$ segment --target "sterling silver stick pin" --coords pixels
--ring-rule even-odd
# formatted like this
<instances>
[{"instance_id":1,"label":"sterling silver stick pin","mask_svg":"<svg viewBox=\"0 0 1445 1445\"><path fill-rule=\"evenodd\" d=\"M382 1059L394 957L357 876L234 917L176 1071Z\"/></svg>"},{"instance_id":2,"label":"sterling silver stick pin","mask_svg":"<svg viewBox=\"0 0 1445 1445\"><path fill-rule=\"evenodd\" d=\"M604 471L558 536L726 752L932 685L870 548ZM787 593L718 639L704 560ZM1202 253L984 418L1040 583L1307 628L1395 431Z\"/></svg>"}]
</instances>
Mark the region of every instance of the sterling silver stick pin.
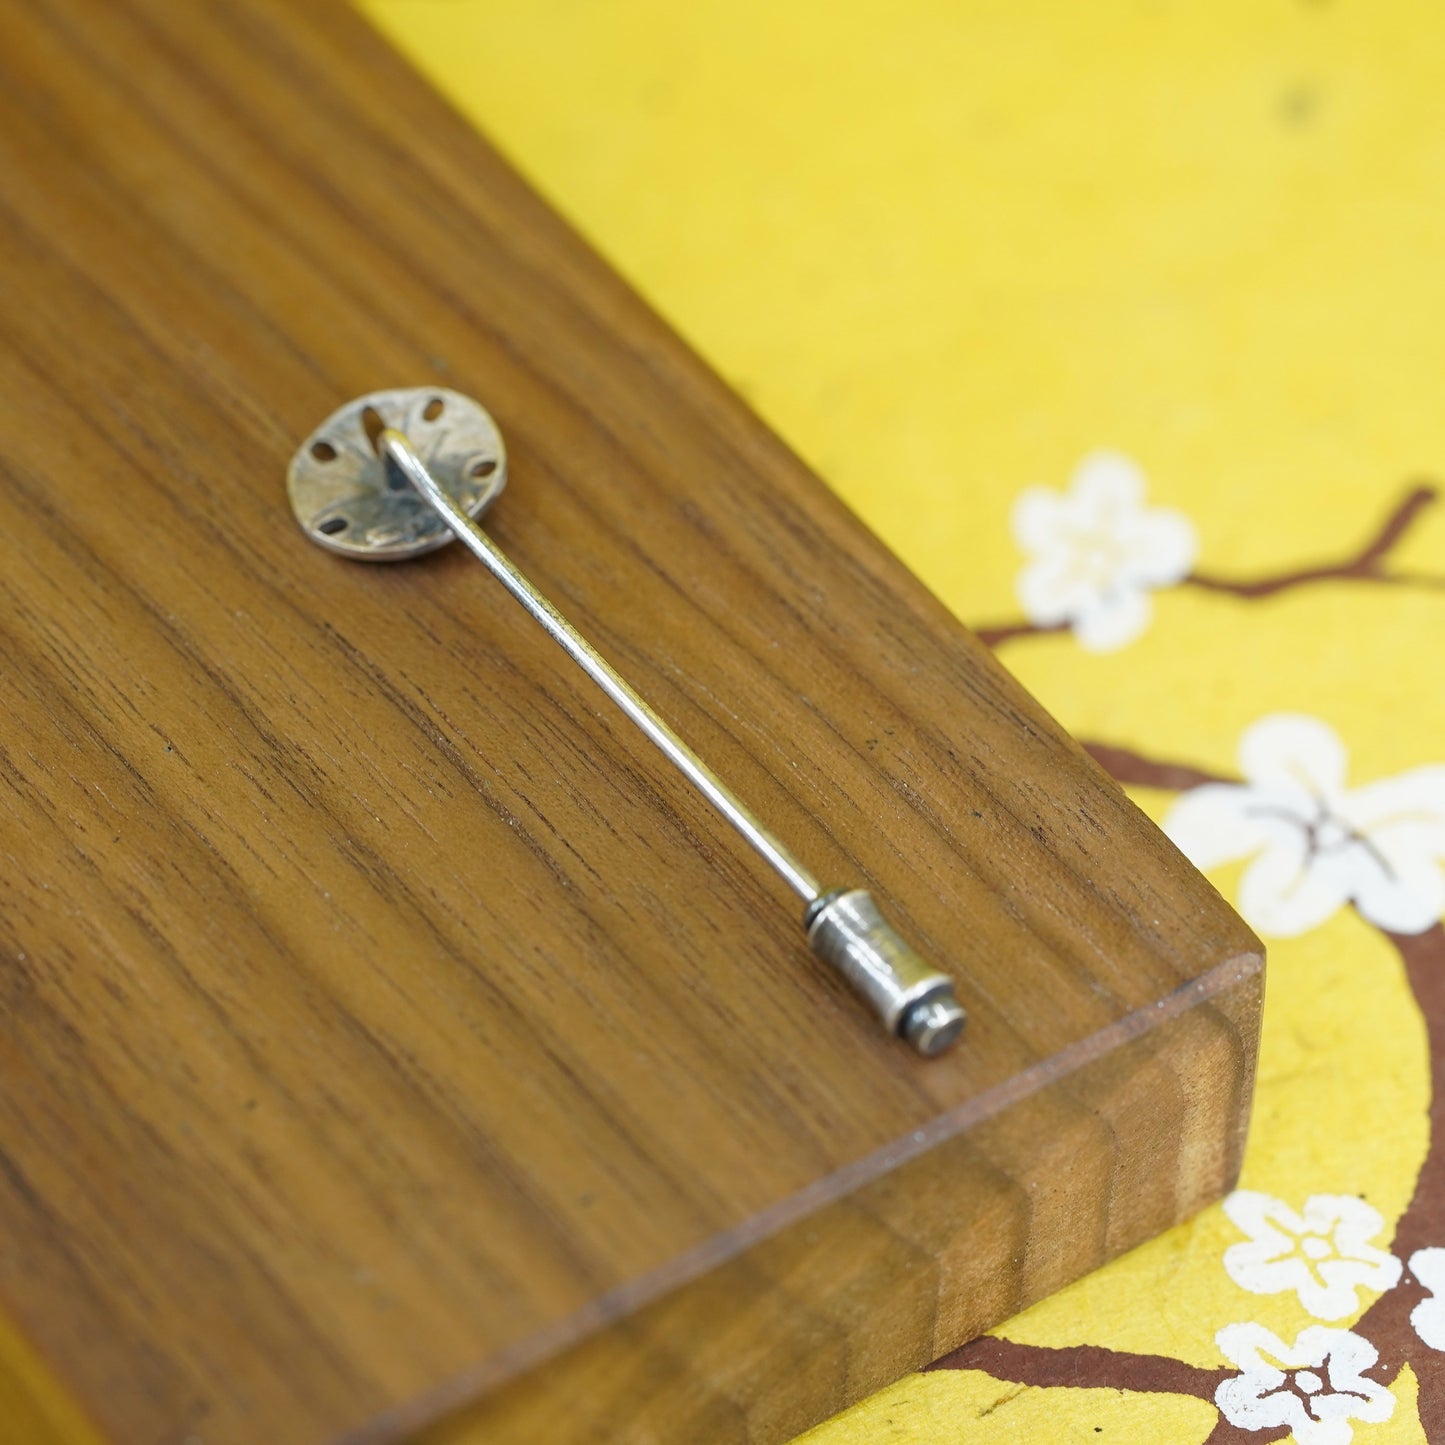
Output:
<instances>
[{"instance_id":1,"label":"sterling silver stick pin","mask_svg":"<svg viewBox=\"0 0 1445 1445\"><path fill-rule=\"evenodd\" d=\"M422 388L377 392L358 398L336 411L301 445L288 470L289 497L297 520L312 541L350 558L379 561L414 557L459 538L545 630L804 901L803 923L812 951L840 973L888 1028L923 1055L937 1055L954 1043L966 1020L949 977L927 964L892 928L865 889L825 888L514 566L474 520L498 497L506 481L505 450L491 416L473 400L446 389Z\"/></svg>"}]
</instances>

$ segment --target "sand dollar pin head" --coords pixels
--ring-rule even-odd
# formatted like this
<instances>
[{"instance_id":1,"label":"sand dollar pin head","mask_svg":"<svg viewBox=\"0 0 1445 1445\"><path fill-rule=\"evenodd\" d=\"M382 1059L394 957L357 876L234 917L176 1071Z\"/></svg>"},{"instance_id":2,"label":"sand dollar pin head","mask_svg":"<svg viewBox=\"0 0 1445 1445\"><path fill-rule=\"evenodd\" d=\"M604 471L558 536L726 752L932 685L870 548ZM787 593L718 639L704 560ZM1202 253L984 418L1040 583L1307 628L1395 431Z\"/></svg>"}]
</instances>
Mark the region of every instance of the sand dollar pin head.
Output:
<instances>
[{"instance_id":1,"label":"sand dollar pin head","mask_svg":"<svg viewBox=\"0 0 1445 1445\"><path fill-rule=\"evenodd\" d=\"M423 554L446 544L454 536L444 519L414 489L376 441L388 427L405 435L434 478L470 517L478 518L505 488L506 450L494 420L476 401L448 389L429 387L378 391L352 400L329 416L298 448L288 470L288 492L293 512L304 531L315 542L344 555L364 560L398 560Z\"/></svg>"}]
</instances>

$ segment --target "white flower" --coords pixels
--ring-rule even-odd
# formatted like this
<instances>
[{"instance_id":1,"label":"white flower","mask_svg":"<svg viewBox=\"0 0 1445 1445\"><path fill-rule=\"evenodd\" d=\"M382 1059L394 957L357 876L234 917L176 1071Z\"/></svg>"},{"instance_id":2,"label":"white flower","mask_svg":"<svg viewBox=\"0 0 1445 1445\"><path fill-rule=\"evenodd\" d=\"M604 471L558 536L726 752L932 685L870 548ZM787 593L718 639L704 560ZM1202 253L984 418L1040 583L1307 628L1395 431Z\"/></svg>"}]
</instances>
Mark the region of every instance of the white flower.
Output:
<instances>
[{"instance_id":1,"label":"white flower","mask_svg":"<svg viewBox=\"0 0 1445 1445\"><path fill-rule=\"evenodd\" d=\"M1070 626L1084 648L1102 652L1121 648L1143 633L1152 617L1150 590L1178 583L1191 571L1198 547L1193 526L1181 512L1144 506L1145 482L1141 470L1128 457L1100 451L1084 459L1075 472L1067 494L1040 487L1028 488L1018 499L1011 516L1012 534L1030 559L1017 580L1017 594L1029 620L1040 627Z\"/></svg>"},{"instance_id":2,"label":"white flower","mask_svg":"<svg viewBox=\"0 0 1445 1445\"><path fill-rule=\"evenodd\" d=\"M1166 817L1164 829L1196 866L1207 869L1237 858L1254 856L1239 886L1239 910L1262 933L1293 937L1321 924L1350 901L1366 919L1388 932L1422 933L1445 913L1445 766L1425 766L1349 791L1345 786L1347 752L1330 726L1310 716L1277 713L1255 722L1242 736L1238 756L1245 784L1206 784L1183 794Z\"/></svg>"},{"instance_id":3,"label":"white flower","mask_svg":"<svg viewBox=\"0 0 1445 1445\"><path fill-rule=\"evenodd\" d=\"M1412 1274L1431 1294L1415 1306L1410 1315L1411 1324L1421 1341L1433 1350L1445 1351L1445 1248L1431 1247L1418 1250L1410 1256L1409 1267Z\"/></svg>"},{"instance_id":4,"label":"white flower","mask_svg":"<svg viewBox=\"0 0 1445 1445\"><path fill-rule=\"evenodd\" d=\"M1298 1445L1348 1445L1353 1437L1351 1418L1375 1424L1391 1418L1396 1400L1387 1388L1362 1374L1378 1361L1378 1352L1366 1339L1350 1331L1315 1325L1302 1330L1291 1348L1263 1326L1253 1323L1238 1323L1223 1327L1215 1337L1221 1352L1243 1372L1220 1383L1214 1400L1230 1423L1241 1429L1290 1428Z\"/></svg>"},{"instance_id":5,"label":"white flower","mask_svg":"<svg viewBox=\"0 0 1445 1445\"><path fill-rule=\"evenodd\" d=\"M1250 1240L1230 1247L1224 1255L1225 1269L1237 1285L1258 1295L1295 1291L1302 1306L1318 1319L1338 1320L1356 1311L1360 1287L1381 1291L1394 1287L1401 1275L1400 1261L1368 1242L1385 1226L1379 1211L1351 1196L1316 1195L1308 1198L1300 1215L1265 1193L1238 1190L1226 1198L1223 1208L1230 1219Z\"/></svg>"}]
</instances>

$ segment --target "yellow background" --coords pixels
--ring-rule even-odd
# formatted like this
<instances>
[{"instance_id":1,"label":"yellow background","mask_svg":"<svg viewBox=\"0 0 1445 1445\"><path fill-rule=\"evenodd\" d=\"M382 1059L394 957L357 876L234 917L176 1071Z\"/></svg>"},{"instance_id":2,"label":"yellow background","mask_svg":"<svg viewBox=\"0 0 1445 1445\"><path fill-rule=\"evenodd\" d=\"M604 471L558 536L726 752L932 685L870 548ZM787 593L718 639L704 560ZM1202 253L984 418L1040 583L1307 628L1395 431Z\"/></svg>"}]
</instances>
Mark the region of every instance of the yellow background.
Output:
<instances>
[{"instance_id":1,"label":"yellow background","mask_svg":"<svg viewBox=\"0 0 1445 1445\"><path fill-rule=\"evenodd\" d=\"M1202 569L1242 577L1276 573L1358 548L1410 482L1445 469L1445 16L1422 0L1091 0L828 0L364 0L377 21L961 616L976 625L1018 617L1009 507L1028 484L1063 488L1081 457L1104 446L1128 453L1148 473L1151 501L1185 511L1199 532ZM1159 594L1148 634L1109 656L1085 652L1068 633L1005 644L1004 660L1077 734L1231 773L1238 734L1259 715L1287 709L1326 719L1348 743L1355 782L1445 759L1440 658L1445 592L1336 583L1256 603L1181 587ZM1298 1205L1312 1192L1363 1194L1393 1222L1407 1202L1427 1141L1428 1062L1420 1017L1393 949L1348 910L1307 935L1273 945L1259 1101L1244 1182ZM1046 1345L1092 1343L1220 1365L1215 1329L1255 1318L1289 1339L1306 1322L1293 1298L1244 1296L1219 1263L1238 1233L1217 1208L1013 1321L1002 1333ZM808 1435L809 1445L1204 1440L1218 1415L1200 1400L1103 1391L1029 1390L956 1371L912 1377ZM1360 1445L1422 1440L1407 1371L1390 1422L1354 1428ZM1398 565L1444 571L1445 521L1435 510L1409 536ZM1142 792L1138 801L1159 817L1172 799ZM1229 897L1238 871L1215 877Z\"/></svg>"}]
</instances>

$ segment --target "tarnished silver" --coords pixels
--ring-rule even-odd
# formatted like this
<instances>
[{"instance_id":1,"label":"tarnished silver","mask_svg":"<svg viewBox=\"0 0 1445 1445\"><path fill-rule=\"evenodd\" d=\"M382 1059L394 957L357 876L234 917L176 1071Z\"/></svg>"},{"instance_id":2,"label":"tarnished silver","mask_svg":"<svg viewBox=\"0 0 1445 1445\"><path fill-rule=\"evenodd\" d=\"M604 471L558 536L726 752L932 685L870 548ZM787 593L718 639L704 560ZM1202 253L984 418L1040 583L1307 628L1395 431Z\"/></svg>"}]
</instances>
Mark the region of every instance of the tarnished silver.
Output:
<instances>
[{"instance_id":1,"label":"tarnished silver","mask_svg":"<svg viewBox=\"0 0 1445 1445\"><path fill-rule=\"evenodd\" d=\"M367 427L390 426L409 437L419 457L451 501L468 517L479 516L504 489L506 477L505 447L492 417L476 401L444 388L413 388L376 392L350 402L329 416L296 451L288 472L288 493L297 520L314 542L346 556L375 560L400 560L433 550L452 540L452 530L442 516L375 447Z\"/></svg>"},{"instance_id":2,"label":"tarnished silver","mask_svg":"<svg viewBox=\"0 0 1445 1445\"><path fill-rule=\"evenodd\" d=\"M921 1054L934 1055L948 1048L961 1032L966 1015L956 1000L951 979L926 962L908 945L884 917L870 894L864 889L836 890L817 898L805 913L808 940L815 954L835 968L869 1005L889 1030L907 1039Z\"/></svg>"},{"instance_id":3,"label":"tarnished silver","mask_svg":"<svg viewBox=\"0 0 1445 1445\"><path fill-rule=\"evenodd\" d=\"M928 967L898 936L863 889L822 891L817 879L524 576L473 519L500 493L506 468L500 435L485 410L469 399L439 388L372 393L341 408L301 446L288 474L292 507L308 537L333 550L363 560L396 560L432 550L456 536L507 590L807 904L804 924L815 953L839 971L886 1025L923 1055L937 1054L954 1042L966 1019L948 976Z\"/></svg>"}]
</instances>

